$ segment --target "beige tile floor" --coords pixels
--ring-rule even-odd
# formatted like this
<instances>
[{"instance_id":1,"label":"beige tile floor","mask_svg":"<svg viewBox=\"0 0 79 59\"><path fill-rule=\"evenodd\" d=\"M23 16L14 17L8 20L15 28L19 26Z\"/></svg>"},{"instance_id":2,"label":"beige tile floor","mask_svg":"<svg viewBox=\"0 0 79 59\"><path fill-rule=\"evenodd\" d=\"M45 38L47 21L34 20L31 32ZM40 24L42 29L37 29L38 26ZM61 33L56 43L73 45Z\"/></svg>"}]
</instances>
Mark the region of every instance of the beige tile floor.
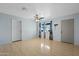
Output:
<instances>
[{"instance_id":1,"label":"beige tile floor","mask_svg":"<svg viewBox=\"0 0 79 59\"><path fill-rule=\"evenodd\" d=\"M42 39L34 39L30 40L27 40L23 41L13 42L13 43L1 46L0 47L0 55L3 56L79 56L79 47L74 46L71 44L61 42L52 40Z\"/></svg>"}]
</instances>

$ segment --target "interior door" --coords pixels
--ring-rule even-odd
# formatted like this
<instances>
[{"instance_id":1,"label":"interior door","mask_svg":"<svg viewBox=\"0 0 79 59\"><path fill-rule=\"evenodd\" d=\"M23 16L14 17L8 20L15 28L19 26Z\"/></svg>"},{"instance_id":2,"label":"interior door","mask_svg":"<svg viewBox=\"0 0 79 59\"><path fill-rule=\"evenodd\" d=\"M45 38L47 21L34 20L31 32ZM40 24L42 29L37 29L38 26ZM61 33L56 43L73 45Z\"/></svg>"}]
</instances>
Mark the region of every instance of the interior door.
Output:
<instances>
[{"instance_id":1,"label":"interior door","mask_svg":"<svg viewBox=\"0 0 79 59\"><path fill-rule=\"evenodd\" d=\"M16 20L12 20L12 41L16 41L21 40L21 21Z\"/></svg>"},{"instance_id":2,"label":"interior door","mask_svg":"<svg viewBox=\"0 0 79 59\"><path fill-rule=\"evenodd\" d=\"M62 20L61 23L61 40L64 42L70 43L74 43L74 19L71 19L67 20Z\"/></svg>"}]
</instances>

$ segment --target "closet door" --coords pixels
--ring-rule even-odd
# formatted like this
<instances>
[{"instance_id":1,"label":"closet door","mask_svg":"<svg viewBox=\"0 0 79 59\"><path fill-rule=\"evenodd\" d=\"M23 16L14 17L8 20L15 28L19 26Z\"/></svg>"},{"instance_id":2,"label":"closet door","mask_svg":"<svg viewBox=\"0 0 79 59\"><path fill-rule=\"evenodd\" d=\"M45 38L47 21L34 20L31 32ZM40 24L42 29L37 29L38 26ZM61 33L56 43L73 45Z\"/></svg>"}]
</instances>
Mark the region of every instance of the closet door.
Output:
<instances>
[{"instance_id":1,"label":"closet door","mask_svg":"<svg viewBox=\"0 0 79 59\"><path fill-rule=\"evenodd\" d=\"M16 41L21 40L21 21L17 20L12 20L12 41Z\"/></svg>"},{"instance_id":2,"label":"closet door","mask_svg":"<svg viewBox=\"0 0 79 59\"><path fill-rule=\"evenodd\" d=\"M74 19L71 19L67 20L62 20L61 25L61 40L64 42L70 43L74 43Z\"/></svg>"}]
</instances>

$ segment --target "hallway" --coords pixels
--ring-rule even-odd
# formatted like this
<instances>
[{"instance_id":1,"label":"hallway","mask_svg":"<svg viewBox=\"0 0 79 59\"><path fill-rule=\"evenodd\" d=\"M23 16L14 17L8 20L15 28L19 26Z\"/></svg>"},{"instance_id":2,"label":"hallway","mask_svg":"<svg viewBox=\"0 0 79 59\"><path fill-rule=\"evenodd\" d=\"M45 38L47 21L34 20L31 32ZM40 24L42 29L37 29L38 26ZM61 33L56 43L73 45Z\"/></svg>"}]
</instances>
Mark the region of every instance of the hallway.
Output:
<instances>
[{"instance_id":1,"label":"hallway","mask_svg":"<svg viewBox=\"0 0 79 59\"><path fill-rule=\"evenodd\" d=\"M42 39L33 39L31 40L27 40L15 42L5 45L0 46L0 55L6 55L4 56L8 55L9 57L9 55L16 56L22 56L20 55L25 56L76 56L74 55L79 56L79 47L74 46L71 44L61 42L52 40Z\"/></svg>"}]
</instances>

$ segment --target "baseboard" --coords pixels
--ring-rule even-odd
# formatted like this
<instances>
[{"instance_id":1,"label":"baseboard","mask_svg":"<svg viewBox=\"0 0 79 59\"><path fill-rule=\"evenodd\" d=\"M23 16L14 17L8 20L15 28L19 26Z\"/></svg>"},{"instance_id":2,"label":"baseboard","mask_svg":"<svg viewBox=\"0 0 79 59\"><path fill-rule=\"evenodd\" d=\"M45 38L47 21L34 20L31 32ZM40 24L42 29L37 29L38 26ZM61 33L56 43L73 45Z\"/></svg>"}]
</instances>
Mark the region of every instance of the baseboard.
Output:
<instances>
[{"instance_id":1,"label":"baseboard","mask_svg":"<svg viewBox=\"0 0 79 59\"><path fill-rule=\"evenodd\" d=\"M17 40L15 41L11 41L14 42L23 41L21 40Z\"/></svg>"}]
</instances>

